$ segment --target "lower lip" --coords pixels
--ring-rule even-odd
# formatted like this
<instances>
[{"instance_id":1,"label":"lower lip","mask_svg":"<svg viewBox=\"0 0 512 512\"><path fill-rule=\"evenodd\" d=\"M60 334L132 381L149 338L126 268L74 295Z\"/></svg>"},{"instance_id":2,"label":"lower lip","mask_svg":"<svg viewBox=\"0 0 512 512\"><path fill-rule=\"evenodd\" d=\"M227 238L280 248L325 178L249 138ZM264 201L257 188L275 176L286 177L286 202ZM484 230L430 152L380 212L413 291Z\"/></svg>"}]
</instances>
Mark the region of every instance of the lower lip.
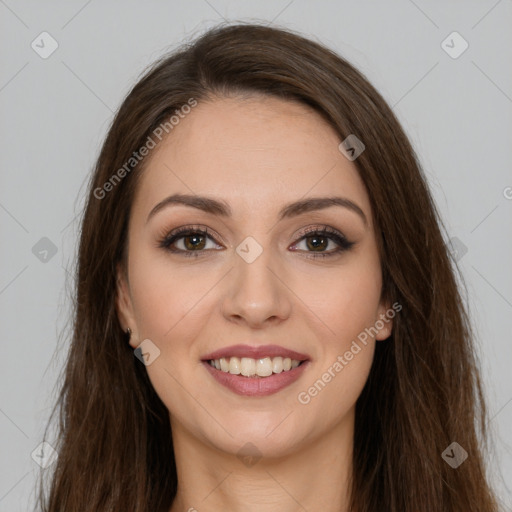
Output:
<instances>
[{"instance_id":1,"label":"lower lip","mask_svg":"<svg viewBox=\"0 0 512 512\"><path fill-rule=\"evenodd\" d=\"M305 361L296 368L266 377L245 377L240 375L236 375L218 370L207 361L202 361L208 372L220 383L235 393L245 396L267 396L275 393L290 385L300 377L309 364L309 361Z\"/></svg>"}]
</instances>

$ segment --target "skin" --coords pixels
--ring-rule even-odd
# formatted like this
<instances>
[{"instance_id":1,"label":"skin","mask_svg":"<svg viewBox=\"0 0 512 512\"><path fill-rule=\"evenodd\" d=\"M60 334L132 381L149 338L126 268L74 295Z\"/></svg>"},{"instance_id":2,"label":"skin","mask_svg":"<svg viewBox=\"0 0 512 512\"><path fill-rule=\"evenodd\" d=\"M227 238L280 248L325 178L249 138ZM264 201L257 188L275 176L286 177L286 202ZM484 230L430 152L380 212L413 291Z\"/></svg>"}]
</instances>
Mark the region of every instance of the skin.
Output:
<instances>
[{"instance_id":1,"label":"skin","mask_svg":"<svg viewBox=\"0 0 512 512\"><path fill-rule=\"evenodd\" d=\"M169 410L179 482L178 493L170 511L292 511L301 510L346 511L353 442L355 403L368 377L376 341L388 338L393 324L389 320L348 363L308 404L299 403L298 394L308 390L367 327L373 326L391 306L381 301L381 270L368 195L354 165L339 152L340 136L314 111L303 104L254 95L248 98L219 98L198 104L151 154L135 196L130 219L127 266L118 268L117 310L121 326L133 330L130 343L133 348L149 338L161 353L146 369L156 391ZM201 358L209 352L239 343L257 345L276 344L308 355L311 361L302 376L288 387L268 397L242 397L218 384L204 367ZM190 225L210 228L216 239L208 239L198 258L168 252L157 244L173 229ZM366 221L349 208L335 206L278 221L277 213L285 204L302 199L335 195L351 199L364 213ZM222 217L183 205L166 206L147 221L148 214L158 202L175 193L203 195L225 201L233 211L232 217ZM302 235L306 227L333 227L355 245L331 257L313 259L315 250ZM256 260L248 264L235 250L248 235L256 239L263 251ZM173 247L192 252L190 238L176 240ZM245 465L239 455L250 455L249 441L258 457ZM319 251L331 252L339 245L330 239Z\"/></svg>"}]
</instances>

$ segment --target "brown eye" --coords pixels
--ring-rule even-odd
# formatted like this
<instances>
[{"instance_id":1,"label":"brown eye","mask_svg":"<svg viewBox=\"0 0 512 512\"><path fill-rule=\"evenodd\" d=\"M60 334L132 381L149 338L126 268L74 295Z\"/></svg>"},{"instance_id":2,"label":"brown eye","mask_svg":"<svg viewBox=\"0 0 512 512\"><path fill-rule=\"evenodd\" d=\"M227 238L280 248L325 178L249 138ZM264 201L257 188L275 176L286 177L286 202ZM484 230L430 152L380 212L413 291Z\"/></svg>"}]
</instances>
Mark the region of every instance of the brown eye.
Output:
<instances>
[{"instance_id":1,"label":"brown eye","mask_svg":"<svg viewBox=\"0 0 512 512\"><path fill-rule=\"evenodd\" d=\"M355 243L350 242L338 231L328 227L325 227L321 229L316 228L305 232L299 242L294 245L296 251L298 246L298 249L307 253L312 253L307 257L327 257L337 255L351 248ZM298 245L302 244L306 247L300 248ZM327 250L329 248L332 250Z\"/></svg>"},{"instance_id":2,"label":"brown eye","mask_svg":"<svg viewBox=\"0 0 512 512\"><path fill-rule=\"evenodd\" d=\"M172 232L159 242L159 246L173 253L180 253L186 256L197 256L209 249L214 249L220 246L216 243L214 238L206 229L200 228L189 228L185 227ZM213 246L207 247L209 241L213 242Z\"/></svg>"},{"instance_id":3,"label":"brown eye","mask_svg":"<svg viewBox=\"0 0 512 512\"><path fill-rule=\"evenodd\" d=\"M204 249L206 242L204 235L195 233L196 234L186 235L179 238L184 240L184 245L187 250L197 250Z\"/></svg>"}]
</instances>

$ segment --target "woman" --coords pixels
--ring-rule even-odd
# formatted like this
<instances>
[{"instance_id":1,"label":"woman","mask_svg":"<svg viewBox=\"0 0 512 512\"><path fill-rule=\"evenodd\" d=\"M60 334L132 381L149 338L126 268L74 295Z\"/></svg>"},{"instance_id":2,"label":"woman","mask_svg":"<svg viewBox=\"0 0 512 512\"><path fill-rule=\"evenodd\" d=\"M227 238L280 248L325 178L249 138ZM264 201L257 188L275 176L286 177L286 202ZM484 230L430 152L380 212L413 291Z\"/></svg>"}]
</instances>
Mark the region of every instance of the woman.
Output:
<instances>
[{"instance_id":1,"label":"woman","mask_svg":"<svg viewBox=\"0 0 512 512\"><path fill-rule=\"evenodd\" d=\"M61 417L57 462L43 510L182 511L410 511L491 512L498 506L486 481L484 459L486 413L469 327L440 229L440 220L411 145L388 105L362 75L334 52L291 32L252 24L214 28L193 43L157 62L129 93L112 123L92 177L80 238L74 334L60 399Z\"/></svg>"}]
</instances>

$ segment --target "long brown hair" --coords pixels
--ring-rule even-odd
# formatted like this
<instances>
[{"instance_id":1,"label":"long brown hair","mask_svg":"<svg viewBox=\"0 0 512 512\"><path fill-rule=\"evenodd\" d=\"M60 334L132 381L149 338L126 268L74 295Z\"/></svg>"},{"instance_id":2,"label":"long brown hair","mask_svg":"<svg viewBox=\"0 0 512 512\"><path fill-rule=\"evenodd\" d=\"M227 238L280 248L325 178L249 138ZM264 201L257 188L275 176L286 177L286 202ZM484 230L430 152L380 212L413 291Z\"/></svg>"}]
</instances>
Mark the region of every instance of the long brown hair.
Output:
<instances>
[{"instance_id":1,"label":"long brown hair","mask_svg":"<svg viewBox=\"0 0 512 512\"><path fill-rule=\"evenodd\" d=\"M291 31L252 24L220 25L156 62L133 87L114 118L91 178L81 230L76 278L73 334L62 387L52 418L59 409L58 440L54 444L60 456L52 467L48 497L40 484L40 505L45 512L79 511L168 512L177 491L177 478L168 412L151 385L144 367L133 354L119 323L115 310L116 266L124 261L128 220L135 188L148 159L125 166L135 152L144 145L157 127L193 98L197 102L214 97L256 93L301 102L318 111L343 139L354 133L367 147L354 162L368 191L377 234L383 275L383 294L391 303L400 302L403 310L395 317L392 337L378 343L370 375L356 406L351 506L357 512L495 512L498 507L487 481L483 455L486 447L486 412L469 323L456 282L452 262L440 229L441 223L414 150L389 106L361 73L334 52ZM470 455L457 469L450 466L441 455L452 442L456 442ZM114 173L125 165L121 179L112 180Z\"/></svg>"}]
</instances>

